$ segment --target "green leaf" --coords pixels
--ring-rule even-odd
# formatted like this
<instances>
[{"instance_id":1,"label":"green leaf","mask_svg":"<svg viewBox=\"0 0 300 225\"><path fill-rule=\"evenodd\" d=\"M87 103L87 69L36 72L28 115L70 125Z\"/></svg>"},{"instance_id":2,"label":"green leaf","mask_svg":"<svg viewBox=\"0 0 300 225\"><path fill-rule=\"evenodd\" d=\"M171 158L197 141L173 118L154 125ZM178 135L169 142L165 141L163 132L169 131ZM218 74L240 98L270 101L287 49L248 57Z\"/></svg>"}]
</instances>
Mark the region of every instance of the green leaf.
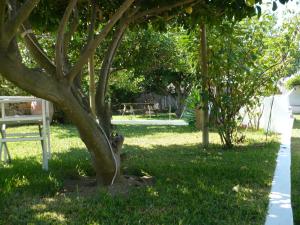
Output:
<instances>
[{"instance_id":1,"label":"green leaf","mask_svg":"<svg viewBox=\"0 0 300 225\"><path fill-rule=\"evenodd\" d=\"M246 5L250 7L253 7L255 4L255 0L245 0Z\"/></svg>"}]
</instances>

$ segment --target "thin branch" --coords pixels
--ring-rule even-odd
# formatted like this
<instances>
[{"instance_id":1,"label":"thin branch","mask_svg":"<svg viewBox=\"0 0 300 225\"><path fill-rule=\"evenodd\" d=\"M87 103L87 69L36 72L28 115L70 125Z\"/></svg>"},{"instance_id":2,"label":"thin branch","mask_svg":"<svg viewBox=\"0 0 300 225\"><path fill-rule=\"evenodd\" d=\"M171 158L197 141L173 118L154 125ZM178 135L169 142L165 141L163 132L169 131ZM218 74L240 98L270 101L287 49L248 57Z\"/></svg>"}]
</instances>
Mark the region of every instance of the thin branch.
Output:
<instances>
[{"instance_id":1,"label":"thin branch","mask_svg":"<svg viewBox=\"0 0 300 225\"><path fill-rule=\"evenodd\" d=\"M97 7L96 9L96 4L95 0L92 0L92 7L91 16L89 28L88 33L88 41L90 41L94 39L94 33L96 18L96 13Z\"/></svg>"},{"instance_id":2,"label":"thin branch","mask_svg":"<svg viewBox=\"0 0 300 225\"><path fill-rule=\"evenodd\" d=\"M89 43L74 66L72 67L70 71L67 75L67 80L68 78L69 83L72 83L77 74L81 69L87 62L89 57L93 54L95 50L108 34L113 27L117 22L133 3L135 1L133 0L126 0L112 17L106 25L100 34L97 35L94 40Z\"/></svg>"},{"instance_id":3,"label":"thin branch","mask_svg":"<svg viewBox=\"0 0 300 225\"><path fill-rule=\"evenodd\" d=\"M54 64L43 50L34 34L32 33L29 25L28 24L24 25L22 23L21 27L23 31L23 33L21 36L24 38L25 44L27 48L30 52L35 61L51 75L55 75L56 71L56 68Z\"/></svg>"},{"instance_id":4,"label":"thin branch","mask_svg":"<svg viewBox=\"0 0 300 225\"><path fill-rule=\"evenodd\" d=\"M71 14L75 6L76 6L77 0L71 0L68 5L66 9L62 19L59 25L57 37L56 42L55 55L55 59L57 76L61 79L64 75L64 61L65 63L63 49L64 37L65 31Z\"/></svg>"},{"instance_id":5,"label":"thin branch","mask_svg":"<svg viewBox=\"0 0 300 225\"><path fill-rule=\"evenodd\" d=\"M27 0L20 8L16 14L11 20L6 23L5 28L6 34L5 34L7 43L8 41L9 43L16 34L19 28L27 19L32 11L36 6L39 2L41 0Z\"/></svg>"},{"instance_id":6,"label":"thin branch","mask_svg":"<svg viewBox=\"0 0 300 225\"><path fill-rule=\"evenodd\" d=\"M188 4L194 3L197 0L183 0L185 1L180 1L175 3L171 5L167 5L165 6L152 8L148 10L143 11L135 16L133 19L133 20L137 20L143 17L153 16L151 15L155 14L159 14L163 12L168 11L181 6Z\"/></svg>"},{"instance_id":7,"label":"thin branch","mask_svg":"<svg viewBox=\"0 0 300 225\"><path fill-rule=\"evenodd\" d=\"M99 104L97 105L101 106L104 104L106 89L107 91L108 80L113 60L113 59L120 44L123 36L129 24L125 23L121 23L118 28L115 32L111 43L104 57L100 73L100 79L98 83L96 97Z\"/></svg>"},{"instance_id":8,"label":"thin branch","mask_svg":"<svg viewBox=\"0 0 300 225\"><path fill-rule=\"evenodd\" d=\"M79 23L79 19L77 7L75 7L73 12L74 16L72 22L71 22L69 30L65 33L64 40L63 48L64 58L67 62L67 55L69 44L71 40L72 36L76 31L78 27Z\"/></svg>"},{"instance_id":9,"label":"thin branch","mask_svg":"<svg viewBox=\"0 0 300 225\"><path fill-rule=\"evenodd\" d=\"M6 0L0 0L0 31L2 34L3 30L2 31L3 27L5 19L6 2Z\"/></svg>"}]
</instances>

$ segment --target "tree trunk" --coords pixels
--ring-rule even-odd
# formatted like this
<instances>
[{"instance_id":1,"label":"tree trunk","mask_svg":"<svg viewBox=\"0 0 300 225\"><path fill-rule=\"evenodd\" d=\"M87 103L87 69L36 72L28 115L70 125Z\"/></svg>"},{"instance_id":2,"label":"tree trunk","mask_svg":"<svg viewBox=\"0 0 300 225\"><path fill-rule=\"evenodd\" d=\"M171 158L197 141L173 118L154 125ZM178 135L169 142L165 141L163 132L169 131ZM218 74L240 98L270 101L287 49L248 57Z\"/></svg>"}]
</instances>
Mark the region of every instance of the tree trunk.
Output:
<instances>
[{"instance_id":1,"label":"tree trunk","mask_svg":"<svg viewBox=\"0 0 300 225\"><path fill-rule=\"evenodd\" d=\"M100 185L110 185L116 173L116 179L120 178L120 165L119 148L116 148L124 141L119 138L116 143L115 139L110 143L96 121L85 108L86 108L78 99L78 97L73 94L70 87L67 87L64 81L58 82L42 71L34 69L29 69L26 67L17 59L16 54L5 54L0 51L0 74L23 89L34 95L51 101L60 107L66 114L78 129L81 138L91 154L92 161L97 175L97 180ZM110 144L115 147L111 152Z\"/></svg>"},{"instance_id":2,"label":"tree trunk","mask_svg":"<svg viewBox=\"0 0 300 225\"><path fill-rule=\"evenodd\" d=\"M201 46L201 59L202 81L202 85L201 83L202 88L201 93L202 91L202 104L203 112L202 137L202 142L205 147L207 147L209 143L209 126L208 97L208 69L207 48L207 42L206 31L206 27L204 23L202 23L201 26L200 30Z\"/></svg>"},{"instance_id":3,"label":"tree trunk","mask_svg":"<svg viewBox=\"0 0 300 225\"><path fill-rule=\"evenodd\" d=\"M102 65L100 72L100 76L97 87L96 96L96 105L97 115L99 122L104 129L107 136L111 136L111 114L110 103L106 101L106 95L107 91L110 72L114 57L119 46L121 42L123 36L129 24L125 23L121 23L115 33L108 49L103 60Z\"/></svg>"},{"instance_id":4,"label":"tree trunk","mask_svg":"<svg viewBox=\"0 0 300 225\"><path fill-rule=\"evenodd\" d=\"M112 181L116 172L117 174L117 180L120 175L120 160L119 153L117 149L111 149L112 145L112 141L107 138L105 133L96 121L78 102L73 96L73 94L65 90L63 94L64 98L60 106L62 109L68 116L77 128L79 132L81 138L84 143L91 154L94 169L95 169L97 177L97 182L102 185L109 185Z\"/></svg>"},{"instance_id":5,"label":"tree trunk","mask_svg":"<svg viewBox=\"0 0 300 225\"><path fill-rule=\"evenodd\" d=\"M96 94L95 81L94 58L94 56L92 56L89 60L88 66L89 70L89 79L90 77L89 84L89 99L91 111L95 119L96 117L96 107L95 96Z\"/></svg>"}]
</instances>

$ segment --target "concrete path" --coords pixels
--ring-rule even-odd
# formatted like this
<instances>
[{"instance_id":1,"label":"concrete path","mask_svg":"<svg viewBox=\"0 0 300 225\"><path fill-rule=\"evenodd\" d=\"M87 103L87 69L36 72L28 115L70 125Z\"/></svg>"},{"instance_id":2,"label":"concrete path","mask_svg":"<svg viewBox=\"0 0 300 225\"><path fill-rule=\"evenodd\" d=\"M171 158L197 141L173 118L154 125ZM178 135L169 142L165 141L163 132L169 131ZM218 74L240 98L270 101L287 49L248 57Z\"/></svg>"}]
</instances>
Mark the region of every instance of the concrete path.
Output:
<instances>
[{"instance_id":1,"label":"concrete path","mask_svg":"<svg viewBox=\"0 0 300 225\"><path fill-rule=\"evenodd\" d=\"M181 126L187 126L188 124L186 121L182 120L112 120L112 124L117 125L164 125Z\"/></svg>"},{"instance_id":2,"label":"concrete path","mask_svg":"<svg viewBox=\"0 0 300 225\"><path fill-rule=\"evenodd\" d=\"M269 205L268 214L266 220L265 225L293 225L293 216L291 204L291 169L290 171L291 163L291 152L290 145L293 122L291 119L289 128L286 132L282 134L281 144L277 159L277 163L273 179L271 192L269 196L270 200L269 201Z\"/></svg>"}]
</instances>

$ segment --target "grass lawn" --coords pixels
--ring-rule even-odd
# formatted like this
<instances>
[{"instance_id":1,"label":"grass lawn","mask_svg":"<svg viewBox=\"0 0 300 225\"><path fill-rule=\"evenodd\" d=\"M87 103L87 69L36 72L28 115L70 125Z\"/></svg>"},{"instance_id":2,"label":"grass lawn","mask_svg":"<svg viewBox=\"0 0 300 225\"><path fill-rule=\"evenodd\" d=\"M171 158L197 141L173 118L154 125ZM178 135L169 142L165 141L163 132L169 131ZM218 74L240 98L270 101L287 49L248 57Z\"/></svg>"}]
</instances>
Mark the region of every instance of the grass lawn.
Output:
<instances>
[{"instance_id":1,"label":"grass lawn","mask_svg":"<svg viewBox=\"0 0 300 225\"><path fill-rule=\"evenodd\" d=\"M9 165L0 164L0 224L130 224L182 224L213 225L264 225L268 202L268 194L270 190L278 147L277 139L274 135L267 144L263 143L264 137L261 132L248 133L248 142L232 150L225 150L220 147L220 142L216 133L211 134L212 147L205 150L199 147L202 134L190 127L144 126L118 126L119 132L125 135L125 151L127 155L127 159L123 166L124 171L129 174L139 175L148 174L155 177L156 181L154 186L135 188L131 190L127 196L121 195L113 196L100 189L93 193L85 194L79 192L64 192L64 185L66 180L77 179L81 176L94 176L89 157L73 126L52 126L52 142L53 156L49 163L50 170L46 172L41 170L41 148L38 142L9 143L13 159L13 163ZM34 127L20 127L13 130L32 130Z\"/></svg>"},{"instance_id":2,"label":"grass lawn","mask_svg":"<svg viewBox=\"0 0 300 225\"><path fill-rule=\"evenodd\" d=\"M292 157L292 166L291 170L292 174L292 201L294 220L294 224L300 224L300 115L297 115L295 120L294 125L292 137L292 144L291 148L292 152L291 151Z\"/></svg>"}]
</instances>

